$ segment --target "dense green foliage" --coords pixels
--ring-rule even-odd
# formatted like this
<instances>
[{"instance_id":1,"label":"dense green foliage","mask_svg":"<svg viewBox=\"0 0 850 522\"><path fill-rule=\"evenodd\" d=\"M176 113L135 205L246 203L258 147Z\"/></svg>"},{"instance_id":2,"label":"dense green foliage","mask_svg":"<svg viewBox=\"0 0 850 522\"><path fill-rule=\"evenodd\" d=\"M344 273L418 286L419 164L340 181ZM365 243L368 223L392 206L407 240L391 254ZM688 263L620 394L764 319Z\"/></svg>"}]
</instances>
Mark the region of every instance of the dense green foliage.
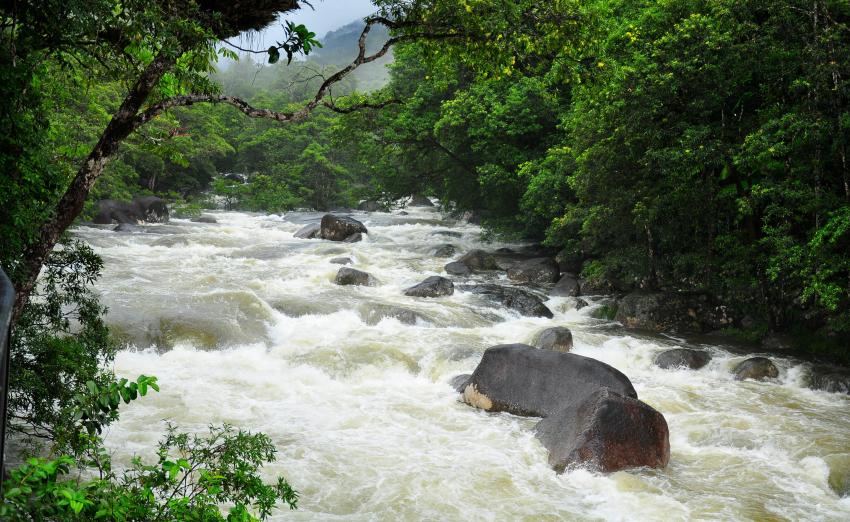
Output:
<instances>
[{"instance_id":1,"label":"dense green foliage","mask_svg":"<svg viewBox=\"0 0 850 522\"><path fill-rule=\"evenodd\" d=\"M372 172L380 186L396 195L426 191L461 210L477 210L490 227L546 240L590 280L622 291L645 288L712 292L753 320L751 328L817 333L836 347L850 339L850 181L846 157L850 123L850 5L839 1L788 2L672 0L658 3L627 0L600 0L592 2L515 3L509 8L498 2L466 2L467 24L490 36L488 42L425 42L397 50L388 93L404 102L375 115L355 115L345 121L350 133L361 133L364 153L380 164Z\"/></svg>"}]
</instances>

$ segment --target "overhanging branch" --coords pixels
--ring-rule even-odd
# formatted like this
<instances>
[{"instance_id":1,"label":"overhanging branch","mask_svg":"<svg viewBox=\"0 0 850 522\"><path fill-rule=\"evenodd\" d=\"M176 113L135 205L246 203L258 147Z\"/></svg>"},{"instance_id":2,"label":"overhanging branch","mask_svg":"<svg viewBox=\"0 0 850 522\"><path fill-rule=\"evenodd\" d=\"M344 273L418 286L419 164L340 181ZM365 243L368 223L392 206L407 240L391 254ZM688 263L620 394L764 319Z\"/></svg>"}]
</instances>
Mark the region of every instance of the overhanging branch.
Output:
<instances>
[{"instance_id":1,"label":"overhanging branch","mask_svg":"<svg viewBox=\"0 0 850 522\"><path fill-rule=\"evenodd\" d=\"M246 101L236 97L227 95L214 95L192 94L177 96L156 103L137 115L134 121L134 128L138 128L171 108L192 105L196 103L223 103L233 106L250 117L269 119L281 122L290 122L303 120L320 104L336 112L347 113L366 108L378 109L399 101L396 100L376 103L366 102L343 108L337 107L334 103L323 101L330 92L332 87L360 66L374 61L384 56L396 44L420 40L439 40L464 38L468 35L455 30L414 32L389 38L380 49L371 54L366 53L366 39L373 25L382 24L392 29L415 27L415 22L395 21L377 15L366 19L366 24L358 39L358 55L350 64L325 79L318 89L314 97L306 105L294 112L281 112L253 107Z\"/></svg>"}]
</instances>

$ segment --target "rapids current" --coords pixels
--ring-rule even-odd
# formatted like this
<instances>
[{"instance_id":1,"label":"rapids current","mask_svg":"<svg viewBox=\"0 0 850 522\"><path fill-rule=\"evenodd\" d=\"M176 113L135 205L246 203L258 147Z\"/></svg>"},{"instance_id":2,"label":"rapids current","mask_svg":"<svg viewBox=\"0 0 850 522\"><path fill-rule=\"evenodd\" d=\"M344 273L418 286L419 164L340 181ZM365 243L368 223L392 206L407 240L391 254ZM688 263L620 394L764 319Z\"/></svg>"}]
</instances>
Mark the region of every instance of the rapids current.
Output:
<instances>
[{"instance_id":1,"label":"rapids current","mask_svg":"<svg viewBox=\"0 0 850 522\"><path fill-rule=\"evenodd\" d=\"M109 309L108 322L127 343L113 364L118 376L157 375L162 390L124 407L120 421L109 428L105 441L119 464L136 454L149 458L168 420L189 431L205 432L209 424L227 423L269 435L278 447L278 461L263 468L269 479L283 474L301 494L298 511L277 511L277 520L850 520L850 397L805 388L806 364L774 357L781 375L777 382L735 382L729 369L745 357L719 346L700 345L713 353L712 363L699 371L658 369L651 364L655 354L685 341L633 334L591 316L594 305L576 311L573 298L552 298L546 303L556 316L552 319L521 317L465 291L437 299L405 297L403 290L430 275L441 275L446 259L431 255L438 244L453 243L461 253L472 248L496 249L504 244L482 243L478 226L443 219L434 209L416 208L407 215L354 213L370 229L362 242L351 244L293 238L292 233L321 214L295 213L279 216L215 211L216 225L176 219L165 225L148 225L125 232L81 226L74 233L91 244L106 262L98 289ZM634 470L606 475L579 469L557 475L548 467L546 451L531 432L537 419L487 413L460 403L448 381L458 373L471 373L487 346L530 341L536 332L557 324L572 329L576 353L604 361L628 375L641 399L664 414L670 428L671 462L665 470ZM329 263L329 258L351 256L355 268L372 273L381 284L371 287L336 286L332 281L340 265ZM415 324L405 324L383 312L394 305L415 311L420 317ZM458 232L458 238L436 232Z\"/></svg>"}]
</instances>

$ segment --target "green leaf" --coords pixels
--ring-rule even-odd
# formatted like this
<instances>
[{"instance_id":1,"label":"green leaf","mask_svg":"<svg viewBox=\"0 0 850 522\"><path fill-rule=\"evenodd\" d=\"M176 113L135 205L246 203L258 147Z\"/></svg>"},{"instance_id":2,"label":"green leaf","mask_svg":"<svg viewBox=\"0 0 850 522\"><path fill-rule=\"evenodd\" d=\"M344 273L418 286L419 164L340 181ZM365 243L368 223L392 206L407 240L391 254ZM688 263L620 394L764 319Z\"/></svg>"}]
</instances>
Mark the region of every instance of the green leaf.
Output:
<instances>
[{"instance_id":1,"label":"green leaf","mask_svg":"<svg viewBox=\"0 0 850 522\"><path fill-rule=\"evenodd\" d=\"M280 53L277 47L271 46L268 50L269 57L268 62L270 64L274 64L278 62L280 58Z\"/></svg>"}]
</instances>

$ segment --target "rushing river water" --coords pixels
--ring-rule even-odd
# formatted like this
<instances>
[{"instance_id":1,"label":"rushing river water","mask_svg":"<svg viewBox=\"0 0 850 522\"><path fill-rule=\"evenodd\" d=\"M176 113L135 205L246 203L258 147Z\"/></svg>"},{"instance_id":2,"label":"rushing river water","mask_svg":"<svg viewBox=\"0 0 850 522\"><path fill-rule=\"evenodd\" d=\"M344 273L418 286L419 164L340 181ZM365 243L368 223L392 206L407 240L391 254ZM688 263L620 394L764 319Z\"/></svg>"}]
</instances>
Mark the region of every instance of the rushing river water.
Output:
<instances>
[{"instance_id":1,"label":"rushing river water","mask_svg":"<svg viewBox=\"0 0 850 522\"><path fill-rule=\"evenodd\" d=\"M120 463L136 454L149 455L169 419L185 430L204 432L209 424L223 422L270 435L279 450L277 462L264 468L269 478L283 474L301 494L300 510L277 512L277 520L850 520L850 498L835 493L850 488L850 397L805 389L806 365L777 358L781 378L773 382L735 382L728 369L744 357L709 345L715 359L700 371L661 370L650 364L657 353L682 342L632 334L590 316L593 306L577 311L572 298L552 298L546 303L556 315L553 319L520 317L466 292L435 299L405 297L403 290L430 275L441 274L447 259L431 255L437 245L452 242L461 253L476 246L494 250L503 244L481 244L479 227L442 220L434 209L409 209L410 215L354 213L370 230L361 243L347 244L293 238L294 231L321 215L293 213L283 217L219 212L216 225L174 220L166 225L149 225L130 232L84 227L75 231L104 257L106 268L98 287L109 310L109 323L131 343L114 361L117 375L134 378L141 373L158 376L162 391L123 407L121 420L110 428L105 441ZM664 414L670 428L671 462L665 470L636 470L605 475L577 469L558 476L547 466L547 453L530 430L538 420L483 412L462 404L448 382L454 375L473 371L486 347L502 343L529 342L537 331L556 324L573 330L576 353L604 361L629 376L640 398ZM355 268L372 273L381 283L373 287L336 286L332 281L338 268L329 258L351 256ZM390 306L401 306L422 315L413 326L382 316ZM463 234L458 238L434 233L448 230Z\"/></svg>"}]
</instances>

